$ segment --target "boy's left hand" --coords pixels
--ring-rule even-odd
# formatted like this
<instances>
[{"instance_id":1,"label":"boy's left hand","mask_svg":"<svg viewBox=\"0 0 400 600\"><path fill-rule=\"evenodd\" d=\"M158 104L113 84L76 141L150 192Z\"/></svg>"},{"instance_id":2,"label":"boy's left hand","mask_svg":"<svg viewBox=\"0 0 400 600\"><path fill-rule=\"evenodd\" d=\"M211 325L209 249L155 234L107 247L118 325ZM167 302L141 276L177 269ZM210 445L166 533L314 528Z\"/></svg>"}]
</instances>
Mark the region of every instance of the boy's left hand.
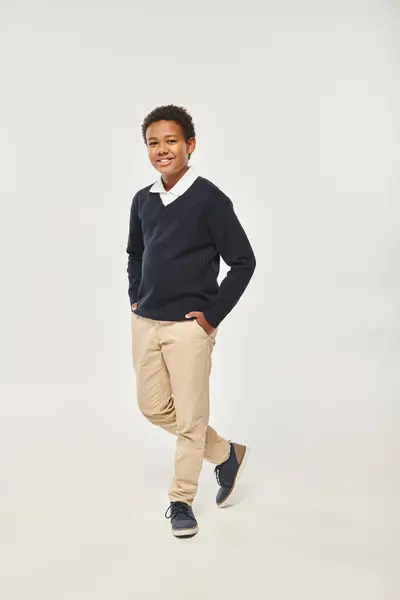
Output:
<instances>
[{"instance_id":1,"label":"boy's left hand","mask_svg":"<svg viewBox=\"0 0 400 600\"><path fill-rule=\"evenodd\" d=\"M197 321L198 324L203 328L205 332L209 335L215 330L215 328L211 326L205 318L203 312L196 311L192 311L185 315L186 318L190 318L195 317Z\"/></svg>"}]
</instances>

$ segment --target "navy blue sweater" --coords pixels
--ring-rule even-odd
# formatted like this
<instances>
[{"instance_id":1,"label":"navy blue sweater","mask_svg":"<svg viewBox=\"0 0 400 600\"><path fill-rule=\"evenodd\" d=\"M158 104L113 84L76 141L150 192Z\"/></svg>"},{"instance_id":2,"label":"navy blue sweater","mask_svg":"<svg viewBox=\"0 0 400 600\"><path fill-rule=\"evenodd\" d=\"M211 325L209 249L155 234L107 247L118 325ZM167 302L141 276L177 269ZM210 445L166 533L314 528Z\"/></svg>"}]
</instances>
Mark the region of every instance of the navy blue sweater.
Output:
<instances>
[{"instance_id":1,"label":"navy blue sweater","mask_svg":"<svg viewBox=\"0 0 400 600\"><path fill-rule=\"evenodd\" d=\"M149 192L149 185L136 193L131 204L129 235L127 247L128 261L129 295L131 304L137 303L136 315L163 321L183 321L189 311L203 311L205 319L216 328L236 304L249 283L256 265L255 256L247 236L235 213L232 201L212 182L199 175L189 189L165 207L159 195ZM220 267L220 255L230 268L219 287L217 279Z\"/></svg>"}]
</instances>

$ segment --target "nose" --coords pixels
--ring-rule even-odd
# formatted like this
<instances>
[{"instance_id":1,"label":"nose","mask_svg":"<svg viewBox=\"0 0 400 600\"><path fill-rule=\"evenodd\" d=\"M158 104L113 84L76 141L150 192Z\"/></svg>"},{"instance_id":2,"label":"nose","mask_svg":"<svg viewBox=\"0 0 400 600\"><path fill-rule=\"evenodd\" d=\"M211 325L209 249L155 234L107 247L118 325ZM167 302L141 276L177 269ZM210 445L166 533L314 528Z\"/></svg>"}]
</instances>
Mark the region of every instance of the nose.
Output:
<instances>
[{"instance_id":1,"label":"nose","mask_svg":"<svg viewBox=\"0 0 400 600\"><path fill-rule=\"evenodd\" d=\"M157 150L157 154L160 155L168 154L169 149L164 148L162 144L160 144L159 148Z\"/></svg>"}]
</instances>

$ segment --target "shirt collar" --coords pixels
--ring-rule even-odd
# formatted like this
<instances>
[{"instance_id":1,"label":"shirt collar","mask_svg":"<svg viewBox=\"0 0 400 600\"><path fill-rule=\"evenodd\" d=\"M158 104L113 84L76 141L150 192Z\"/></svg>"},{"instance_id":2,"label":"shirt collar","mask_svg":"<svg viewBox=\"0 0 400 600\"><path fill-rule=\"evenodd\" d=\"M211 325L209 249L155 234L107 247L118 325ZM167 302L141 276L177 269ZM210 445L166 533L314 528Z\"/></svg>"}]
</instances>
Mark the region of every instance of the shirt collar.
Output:
<instances>
[{"instance_id":1,"label":"shirt collar","mask_svg":"<svg viewBox=\"0 0 400 600\"><path fill-rule=\"evenodd\" d=\"M197 177L197 174L194 172L193 167L189 167L189 168L186 172L172 188L167 192L166 191L162 182L162 176L153 185L149 191L153 193L165 193L172 194L177 197L181 195L188 190L193 183Z\"/></svg>"}]
</instances>

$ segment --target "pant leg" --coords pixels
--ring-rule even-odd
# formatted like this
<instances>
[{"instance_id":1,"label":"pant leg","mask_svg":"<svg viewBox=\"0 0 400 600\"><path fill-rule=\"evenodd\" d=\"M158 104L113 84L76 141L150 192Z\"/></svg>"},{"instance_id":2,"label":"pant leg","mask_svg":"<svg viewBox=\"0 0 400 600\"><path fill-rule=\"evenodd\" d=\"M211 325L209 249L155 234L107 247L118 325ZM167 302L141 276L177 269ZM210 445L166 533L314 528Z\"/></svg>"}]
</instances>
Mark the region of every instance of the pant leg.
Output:
<instances>
[{"instance_id":1,"label":"pant leg","mask_svg":"<svg viewBox=\"0 0 400 600\"><path fill-rule=\"evenodd\" d=\"M171 387L169 376L162 353L159 341L159 326L157 321L137 316L133 311L131 320L132 332L132 356L136 382L137 401L142 414L153 424L159 426L176 435L176 419Z\"/></svg>"},{"instance_id":2,"label":"pant leg","mask_svg":"<svg viewBox=\"0 0 400 600\"><path fill-rule=\"evenodd\" d=\"M223 462L229 456L230 444L218 435L208 424L209 416L209 378L212 364L211 357L217 334L217 329L210 336L199 326L196 320L181 322L160 322L161 348L169 374L175 407L177 442L176 446L174 479L170 491L170 501L183 501L191 504L197 491L199 477L204 457L216 464Z\"/></svg>"},{"instance_id":3,"label":"pant leg","mask_svg":"<svg viewBox=\"0 0 400 600\"><path fill-rule=\"evenodd\" d=\"M175 404L171 386L170 377L161 348L160 330L163 326L160 322L138 316L133 311L132 316L132 353L135 375L138 406L145 417L153 424L161 427L172 434L177 435ZM204 458L214 464L220 464L228 457L230 448L228 442L219 436L214 429L208 426L206 434L205 453ZM171 325L179 325L177 322ZM196 327L200 328L196 322Z\"/></svg>"}]
</instances>

